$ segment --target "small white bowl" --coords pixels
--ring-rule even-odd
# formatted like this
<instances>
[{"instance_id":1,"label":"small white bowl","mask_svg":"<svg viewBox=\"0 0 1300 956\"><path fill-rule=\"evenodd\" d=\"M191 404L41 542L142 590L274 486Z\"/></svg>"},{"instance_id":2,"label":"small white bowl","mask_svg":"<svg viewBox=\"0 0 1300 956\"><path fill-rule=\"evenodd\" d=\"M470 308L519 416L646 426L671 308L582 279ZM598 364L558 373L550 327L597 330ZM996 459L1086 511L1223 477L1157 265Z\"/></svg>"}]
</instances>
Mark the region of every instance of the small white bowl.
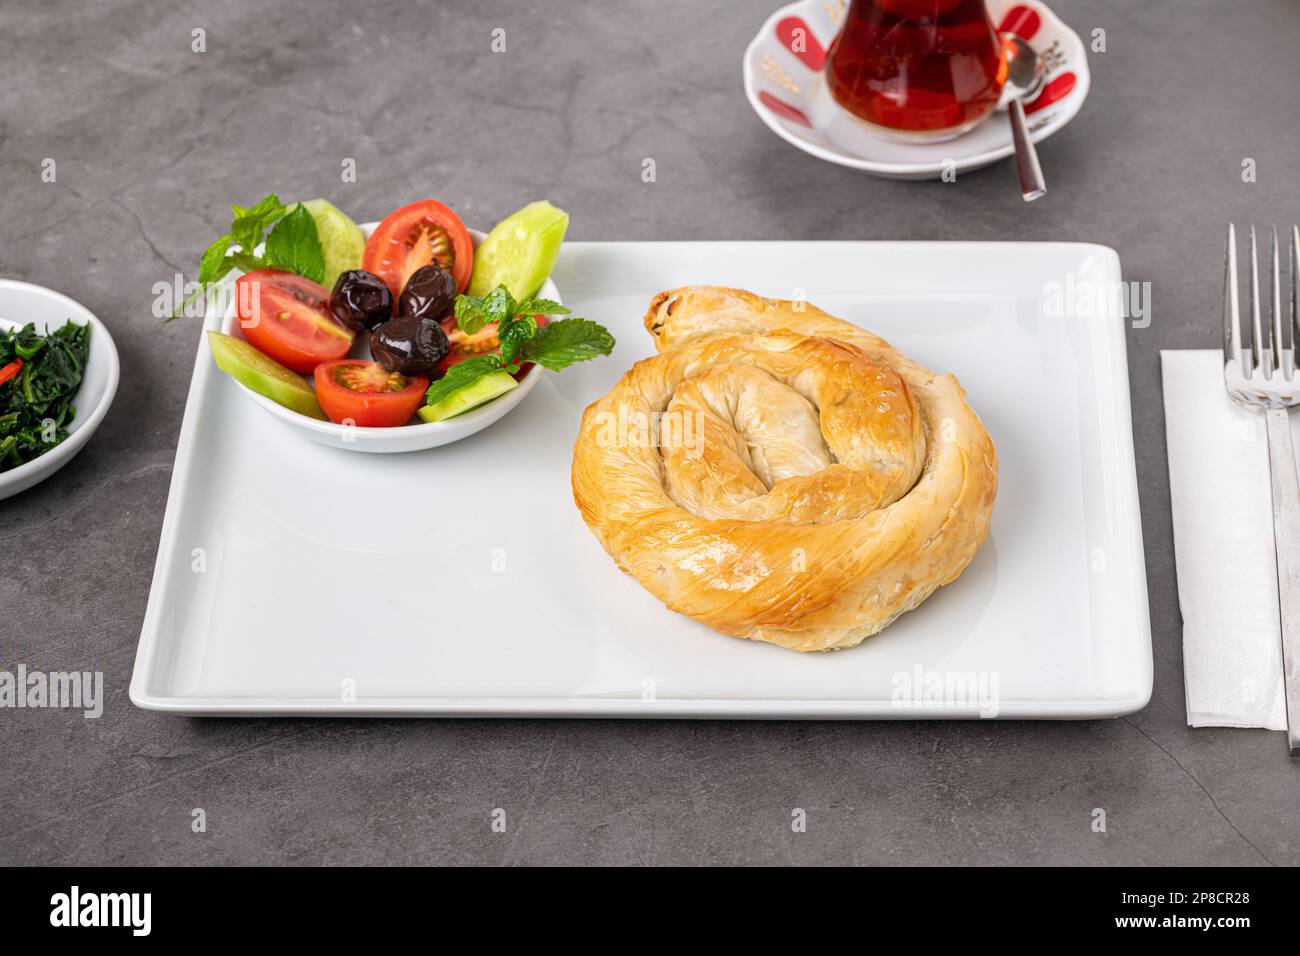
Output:
<instances>
[{"instance_id":1,"label":"small white bowl","mask_svg":"<svg viewBox=\"0 0 1300 956\"><path fill-rule=\"evenodd\" d=\"M0 472L0 500L27 489L48 477L68 462L87 443L106 414L114 397L119 379L119 359L113 340L105 325L85 307L65 295L44 287L16 280L0 279L0 326L10 329L33 323L39 332L46 333L70 321L91 326L88 358L81 385L73 399L75 415L68 427L68 437L48 452L11 470Z\"/></svg>"},{"instance_id":2,"label":"small white bowl","mask_svg":"<svg viewBox=\"0 0 1300 956\"><path fill-rule=\"evenodd\" d=\"M346 450L373 453L393 453L423 450L447 444L469 436L494 423L520 403L541 377L543 369L535 364L525 375L516 388L476 409L442 422L421 422L388 428L347 426L302 415L250 390L233 379L228 380L259 406L311 440ZM235 299L232 294L219 329L229 335L242 338ZM560 303L560 294L549 276L537 295ZM369 349L364 336L358 336L350 357L370 358ZM476 249L485 237L483 232L470 230ZM361 227L368 238L378 224L371 222Z\"/></svg>"}]
</instances>

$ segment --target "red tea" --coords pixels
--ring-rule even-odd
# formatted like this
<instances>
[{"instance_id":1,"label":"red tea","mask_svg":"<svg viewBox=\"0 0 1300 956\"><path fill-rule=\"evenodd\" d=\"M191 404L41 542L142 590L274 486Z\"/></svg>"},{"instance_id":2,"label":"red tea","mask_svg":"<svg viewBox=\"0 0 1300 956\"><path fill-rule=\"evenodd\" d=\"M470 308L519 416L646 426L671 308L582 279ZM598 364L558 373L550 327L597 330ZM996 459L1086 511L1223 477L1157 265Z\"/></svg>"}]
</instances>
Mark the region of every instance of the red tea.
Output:
<instances>
[{"instance_id":1,"label":"red tea","mask_svg":"<svg viewBox=\"0 0 1300 956\"><path fill-rule=\"evenodd\" d=\"M840 105L867 122L893 130L924 134L928 138L957 134L971 128L995 108L1007 73L1001 44L982 0L852 0L843 28L832 44L825 69L829 90Z\"/></svg>"}]
</instances>

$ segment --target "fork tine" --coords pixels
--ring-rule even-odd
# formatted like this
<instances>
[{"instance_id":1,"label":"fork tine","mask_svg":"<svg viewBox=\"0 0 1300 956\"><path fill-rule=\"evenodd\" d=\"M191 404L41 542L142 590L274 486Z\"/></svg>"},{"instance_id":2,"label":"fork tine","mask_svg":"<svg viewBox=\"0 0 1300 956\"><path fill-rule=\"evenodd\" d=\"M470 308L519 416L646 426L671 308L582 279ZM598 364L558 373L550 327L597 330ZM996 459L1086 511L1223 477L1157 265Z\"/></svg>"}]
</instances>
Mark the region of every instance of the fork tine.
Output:
<instances>
[{"instance_id":1,"label":"fork tine","mask_svg":"<svg viewBox=\"0 0 1300 956\"><path fill-rule=\"evenodd\" d=\"M1272 358L1272 366L1274 370L1282 370L1289 378L1289 370L1283 370L1283 338L1282 331L1283 325L1280 292L1280 255L1277 228L1272 226L1270 275L1271 285L1270 291Z\"/></svg>"},{"instance_id":2,"label":"fork tine","mask_svg":"<svg viewBox=\"0 0 1300 956\"><path fill-rule=\"evenodd\" d=\"M1250 278L1252 333L1252 355L1253 369L1259 369L1264 367L1263 356L1263 337L1259 291L1256 232L1252 225L1250 232Z\"/></svg>"},{"instance_id":3,"label":"fork tine","mask_svg":"<svg viewBox=\"0 0 1300 956\"><path fill-rule=\"evenodd\" d=\"M1224 358L1225 362L1235 359L1241 361L1241 334L1237 277L1237 268L1235 226L1229 223L1225 261L1224 320ZM1293 319L1300 323L1300 318L1295 317L1293 311Z\"/></svg>"}]
</instances>

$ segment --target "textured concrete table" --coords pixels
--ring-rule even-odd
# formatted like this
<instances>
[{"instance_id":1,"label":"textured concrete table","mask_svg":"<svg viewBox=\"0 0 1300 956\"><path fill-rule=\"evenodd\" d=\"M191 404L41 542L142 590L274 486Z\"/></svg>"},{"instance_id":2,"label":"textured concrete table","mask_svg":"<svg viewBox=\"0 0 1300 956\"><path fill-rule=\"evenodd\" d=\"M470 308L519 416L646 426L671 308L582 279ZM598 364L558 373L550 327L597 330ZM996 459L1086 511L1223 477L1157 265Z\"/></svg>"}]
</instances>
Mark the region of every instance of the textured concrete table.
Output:
<instances>
[{"instance_id":1,"label":"textured concrete table","mask_svg":"<svg viewBox=\"0 0 1300 956\"><path fill-rule=\"evenodd\" d=\"M527 4L234 3L8 3L0 36L0 190L0 274L54 286L82 301L109 323L122 353L122 388L95 441L55 478L0 506L0 667L102 669L108 698L98 721L67 711L0 711L0 863L630 863L711 862L1300 864L1300 770L1277 733L1186 728L1157 350L1217 344L1224 223L1296 222L1300 142L1284 122L1300 8L1290 0L1122 2L1060 0L1060 12L1082 34L1105 28L1108 51L1092 55L1093 91L1077 120L1040 148L1051 194L1026 207L1007 162L948 184L887 182L816 161L775 138L750 111L740 88L740 53L776 1L718 4L708 20L695 2ZM542 195L572 212L574 239L1085 239L1118 249L1128 278L1152 283L1152 324L1129 332L1134 422L1154 635L1155 685L1151 706L1127 719L1074 723L811 723L303 720L202 720L141 713L126 698L199 327L194 320L164 325L151 314L152 285L192 268L230 203L275 189L288 196L331 195L361 219L382 216L399 197L451 196L467 219L490 221ZM339 186L342 158L357 159L357 183ZM791 808L807 809L807 833L792 833ZM490 812L507 810L507 833L492 833ZM641 182L643 158L656 159L657 183ZM1258 182L1242 182L1243 158L1257 161ZM489 52L496 27L506 30L506 53ZM206 833L191 832L193 809L206 811ZM44 159L56 160L57 182L41 182ZM1096 807L1107 811L1106 833L1091 829ZM194 29L205 29L206 53L192 52Z\"/></svg>"}]
</instances>

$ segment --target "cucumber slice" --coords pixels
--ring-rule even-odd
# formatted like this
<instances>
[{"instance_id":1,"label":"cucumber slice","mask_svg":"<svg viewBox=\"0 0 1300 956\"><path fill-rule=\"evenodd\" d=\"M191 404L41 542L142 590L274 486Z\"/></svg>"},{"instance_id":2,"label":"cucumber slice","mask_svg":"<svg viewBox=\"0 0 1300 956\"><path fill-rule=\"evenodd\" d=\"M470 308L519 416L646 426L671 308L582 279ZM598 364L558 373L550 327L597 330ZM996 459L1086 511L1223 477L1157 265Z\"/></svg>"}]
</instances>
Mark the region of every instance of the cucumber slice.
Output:
<instances>
[{"instance_id":1,"label":"cucumber slice","mask_svg":"<svg viewBox=\"0 0 1300 956\"><path fill-rule=\"evenodd\" d=\"M474 380L458 389L442 401L435 405L427 405L418 409L419 417L426 422L442 421L464 413L496 398L516 388L519 384L508 372L501 370L492 372Z\"/></svg>"},{"instance_id":2,"label":"cucumber slice","mask_svg":"<svg viewBox=\"0 0 1300 956\"><path fill-rule=\"evenodd\" d=\"M301 203L313 217L324 255L325 273L321 284L328 290L332 290L338 277L342 272L361 268L362 258L365 246L365 236L357 224L327 200L320 198Z\"/></svg>"},{"instance_id":3,"label":"cucumber slice","mask_svg":"<svg viewBox=\"0 0 1300 956\"><path fill-rule=\"evenodd\" d=\"M208 331L209 345L218 368L252 391L300 414L323 420L325 416L307 379L293 372L264 354L244 340L214 331Z\"/></svg>"},{"instance_id":4,"label":"cucumber slice","mask_svg":"<svg viewBox=\"0 0 1300 956\"><path fill-rule=\"evenodd\" d=\"M475 251L473 270L468 290L471 295L484 296L499 284L505 284L513 296L519 301L535 295L554 268L569 222L568 214L544 200L530 203L497 224Z\"/></svg>"}]
</instances>

